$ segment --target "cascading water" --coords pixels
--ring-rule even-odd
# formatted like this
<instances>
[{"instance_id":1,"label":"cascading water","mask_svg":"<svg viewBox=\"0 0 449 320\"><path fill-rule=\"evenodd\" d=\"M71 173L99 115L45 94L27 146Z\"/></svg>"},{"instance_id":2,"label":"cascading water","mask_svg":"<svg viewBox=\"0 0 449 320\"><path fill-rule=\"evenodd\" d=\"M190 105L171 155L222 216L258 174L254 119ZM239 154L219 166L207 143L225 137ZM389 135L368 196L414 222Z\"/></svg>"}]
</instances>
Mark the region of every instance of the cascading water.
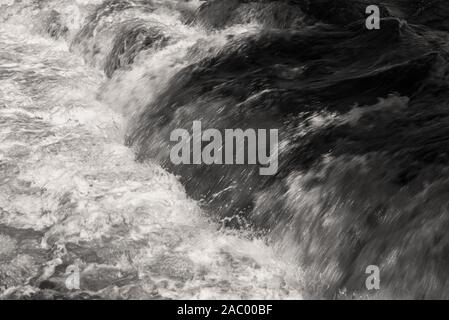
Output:
<instances>
[{"instance_id":1,"label":"cascading water","mask_svg":"<svg viewBox=\"0 0 449 320\"><path fill-rule=\"evenodd\" d=\"M89 13L89 3L72 4L66 13L63 1L44 5L40 2L38 11L32 3L20 3L8 9L14 10L13 19L23 23L27 18L39 25L52 8L60 8L59 20L51 22L54 28L66 29L67 42L72 43L73 51L83 51L86 63L101 67L97 69L87 66L78 55L69 52L65 41L48 39L34 32L38 27L27 28L5 20L0 30L1 74L1 161L2 167L0 241L0 280L3 296L7 298L17 297L52 298L56 297L147 298L301 298L298 272L294 266L279 261L273 249L250 232L226 230L203 213L194 201L189 200L179 182L156 164L135 162L133 152L123 145L124 131L129 115L140 101L129 102L126 109L119 103L144 98L135 94L141 80L154 87L153 95L163 80L168 81L170 74L188 62L185 57L196 42L202 40L214 47L224 42L223 36L209 36L199 30L191 30L163 9L160 14L142 14L139 7L130 7L129 21L104 20L104 35L98 30L88 37L88 22L79 33L75 30L83 24L76 20L67 28L62 16L82 18ZM111 28L137 28L144 38L149 35L144 31L155 25L169 36L164 48L148 48L135 69L109 81L102 73L104 63L116 64L121 58L100 47L110 45ZM81 290L71 294L64 285L66 268L76 264L81 271ZM136 86L130 83L118 91L123 82L133 78ZM159 63L152 67L144 57L152 58ZM113 94L122 96L114 104ZM23 12L22 21L18 18L17 11Z\"/></svg>"},{"instance_id":2,"label":"cascading water","mask_svg":"<svg viewBox=\"0 0 449 320\"><path fill-rule=\"evenodd\" d=\"M213 0L208 1L146 0L53 0L37 1L0 0L0 131L0 287L2 298L198 298L273 299L345 297L448 297L446 268L448 208L448 156L446 135L449 111L449 10L443 1L382 1L382 28L374 31L365 30L365 1L265 1ZM205 128L280 129L279 172L274 176L259 176L257 166L197 165L175 166L170 160L170 132L177 128L190 128L194 120L201 120ZM381 267L382 290L371 294L365 288L365 268L371 264ZM64 283L71 266L80 270L80 290L70 292Z\"/></svg>"}]
</instances>

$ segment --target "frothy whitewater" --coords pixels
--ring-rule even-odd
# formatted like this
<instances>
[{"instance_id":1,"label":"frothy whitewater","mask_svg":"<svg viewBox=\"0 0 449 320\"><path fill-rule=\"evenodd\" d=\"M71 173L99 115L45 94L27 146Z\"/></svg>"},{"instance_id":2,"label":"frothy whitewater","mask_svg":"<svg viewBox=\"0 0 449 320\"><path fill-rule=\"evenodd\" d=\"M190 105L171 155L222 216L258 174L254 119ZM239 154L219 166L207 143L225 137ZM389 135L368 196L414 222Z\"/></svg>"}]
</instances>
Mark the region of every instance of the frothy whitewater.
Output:
<instances>
[{"instance_id":1,"label":"frothy whitewater","mask_svg":"<svg viewBox=\"0 0 449 320\"><path fill-rule=\"evenodd\" d=\"M177 178L151 162L137 163L133 151L123 145L129 111L133 108L131 96L138 100L137 88L119 90L118 85L142 72L142 64L110 81L94 63L88 65L80 55L70 51L66 40L55 40L24 25L20 25L15 21L0 25L0 274L1 294L3 298L139 298L148 299L184 298L256 299L301 298L301 273L297 266L280 257L266 239L248 230L233 231L222 228L222 224L204 214L195 201L189 199ZM177 43L153 56L154 69L148 69L151 59L145 59L145 72L153 72L155 77L147 77L147 86L153 79L155 91L162 85L160 78L154 81L156 74L168 78L184 53L180 49L196 42L199 35L195 35ZM71 292L65 287L66 271L70 265L80 269L81 289ZM226 35L215 35L213 41L222 42ZM151 87L147 88L146 99L151 99Z\"/></svg>"},{"instance_id":2,"label":"frothy whitewater","mask_svg":"<svg viewBox=\"0 0 449 320\"><path fill-rule=\"evenodd\" d=\"M193 298L449 298L449 67L449 7L446 0L189 0L0 0L0 295L4 298L131 298L140 299ZM175 165L170 159L170 133L177 129L191 130L193 121L201 121L202 129L276 129L279 133L278 172L272 176L260 176L258 165ZM379 30L366 29L366 7L377 2L382 16ZM380 268L380 290L370 290L366 285L368 266ZM80 290L69 290L65 281L80 270Z\"/></svg>"}]
</instances>

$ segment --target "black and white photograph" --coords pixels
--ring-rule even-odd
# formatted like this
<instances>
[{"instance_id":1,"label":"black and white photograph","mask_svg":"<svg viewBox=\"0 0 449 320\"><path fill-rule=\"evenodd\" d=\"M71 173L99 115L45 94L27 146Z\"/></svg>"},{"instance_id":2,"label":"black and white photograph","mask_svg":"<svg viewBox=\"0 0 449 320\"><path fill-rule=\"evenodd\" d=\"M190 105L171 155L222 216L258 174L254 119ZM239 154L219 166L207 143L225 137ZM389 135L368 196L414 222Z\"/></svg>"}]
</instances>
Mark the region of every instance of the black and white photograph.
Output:
<instances>
[{"instance_id":1,"label":"black and white photograph","mask_svg":"<svg viewBox=\"0 0 449 320\"><path fill-rule=\"evenodd\" d=\"M220 315L228 319L270 315L282 309L274 302L317 300L449 300L449 0L0 0L0 300L111 300L180 301L166 314L203 319ZM219 308L209 307L205 301L221 301Z\"/></svg>"}]
</instances>

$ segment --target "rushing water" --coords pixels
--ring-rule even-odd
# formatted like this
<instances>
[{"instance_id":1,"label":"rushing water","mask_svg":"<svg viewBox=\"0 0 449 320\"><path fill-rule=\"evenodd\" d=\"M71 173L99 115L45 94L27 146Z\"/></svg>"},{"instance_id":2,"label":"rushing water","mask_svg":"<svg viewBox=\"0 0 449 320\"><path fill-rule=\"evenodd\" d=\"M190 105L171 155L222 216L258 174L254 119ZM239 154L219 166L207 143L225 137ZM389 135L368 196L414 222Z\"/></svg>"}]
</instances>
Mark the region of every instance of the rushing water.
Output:
<instances>
[{"instance_id":1,"label":"rushing water","mask_svg":"<svg viewBox=\"0 0 449 320\"><path fill-rule=\"evenodd\" d=\"M22 26L2 24L0 32L1 167L0 280L4 297L93 296L115 298L300 298L299 272L294 266L280 261L274 252L264 241L248 232L225 231L219 223L210 220L186 194L179 182L156 164L136 164L132 151L123 145L125 118L114 105L99 98L106 91L107 79L100 70L87 66L80 56L70 53L64 41L56 41L31 32ZM81 271L81 292L69 294L64 286L66 267L77 263ZM164 72L172 61L164 61L154 67L154 73ZM174 47L172 57L179 53L180 48ZM187 47L194 39L179 47Z\"/></svg>"},{"instance_id":2,"label":"rushing water","mask_svg":"<svg viewBox=\"0 0 449 320\"><path fill-rule=\"evenodd\" d=\"M282 299L320 297L449 297L447 264L449 209L448 195L449 53L449 6L443 1L383 0L381 30L365 30L365 1L264 1L212 0L208 2L167 0L0 0L0 281L3 298L136 298L151 299L178 298L269 298ZM174 166L169 160L171 130L190 127L198 119L208 128L277 128L280 133L280 170L274 177L259 176L255 166ZM375 264L382 270L382 287L378 293L365 291L366 266ZM71 267L80 270L81 290L69 291L64 284Z\"/></svg>"}]
</instances>

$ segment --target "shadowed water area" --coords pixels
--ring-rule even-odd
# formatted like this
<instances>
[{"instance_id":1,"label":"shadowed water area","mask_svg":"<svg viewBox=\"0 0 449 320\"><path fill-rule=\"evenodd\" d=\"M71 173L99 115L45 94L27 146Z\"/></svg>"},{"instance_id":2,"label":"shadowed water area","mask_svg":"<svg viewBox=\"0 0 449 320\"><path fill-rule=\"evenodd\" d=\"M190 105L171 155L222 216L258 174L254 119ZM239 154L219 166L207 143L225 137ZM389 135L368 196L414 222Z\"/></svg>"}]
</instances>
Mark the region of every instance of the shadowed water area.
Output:
<instances>
[{"instance_id":1,"label":"shadowed water area","mask_svg":"<svg viewBox=\"0 0 449 320\"><path fill-rule=\"evenodd\" d=\"M445 230L449 225L449 139L449 7L445 1L334 1L330 0L254 1L226 0L192 1L161 0L23 1L0 1L0 291L2 298L122 298L135 299L212 298L258 299L325 298L449 298L447 260L449 240ZM275 176L260 176L258 165L174 165L170 160L170 133L177 128L191 129L193 121L200 120L204 128L279 129L279 170ZM366 30L366 6L378 2L382 12L381 30ZM381 271L381 290L375 293L365 290L366 266L377 265ZM81 290L69 291L65 285L69 265L80 269Z\"/></svg>"}]
</instances>

